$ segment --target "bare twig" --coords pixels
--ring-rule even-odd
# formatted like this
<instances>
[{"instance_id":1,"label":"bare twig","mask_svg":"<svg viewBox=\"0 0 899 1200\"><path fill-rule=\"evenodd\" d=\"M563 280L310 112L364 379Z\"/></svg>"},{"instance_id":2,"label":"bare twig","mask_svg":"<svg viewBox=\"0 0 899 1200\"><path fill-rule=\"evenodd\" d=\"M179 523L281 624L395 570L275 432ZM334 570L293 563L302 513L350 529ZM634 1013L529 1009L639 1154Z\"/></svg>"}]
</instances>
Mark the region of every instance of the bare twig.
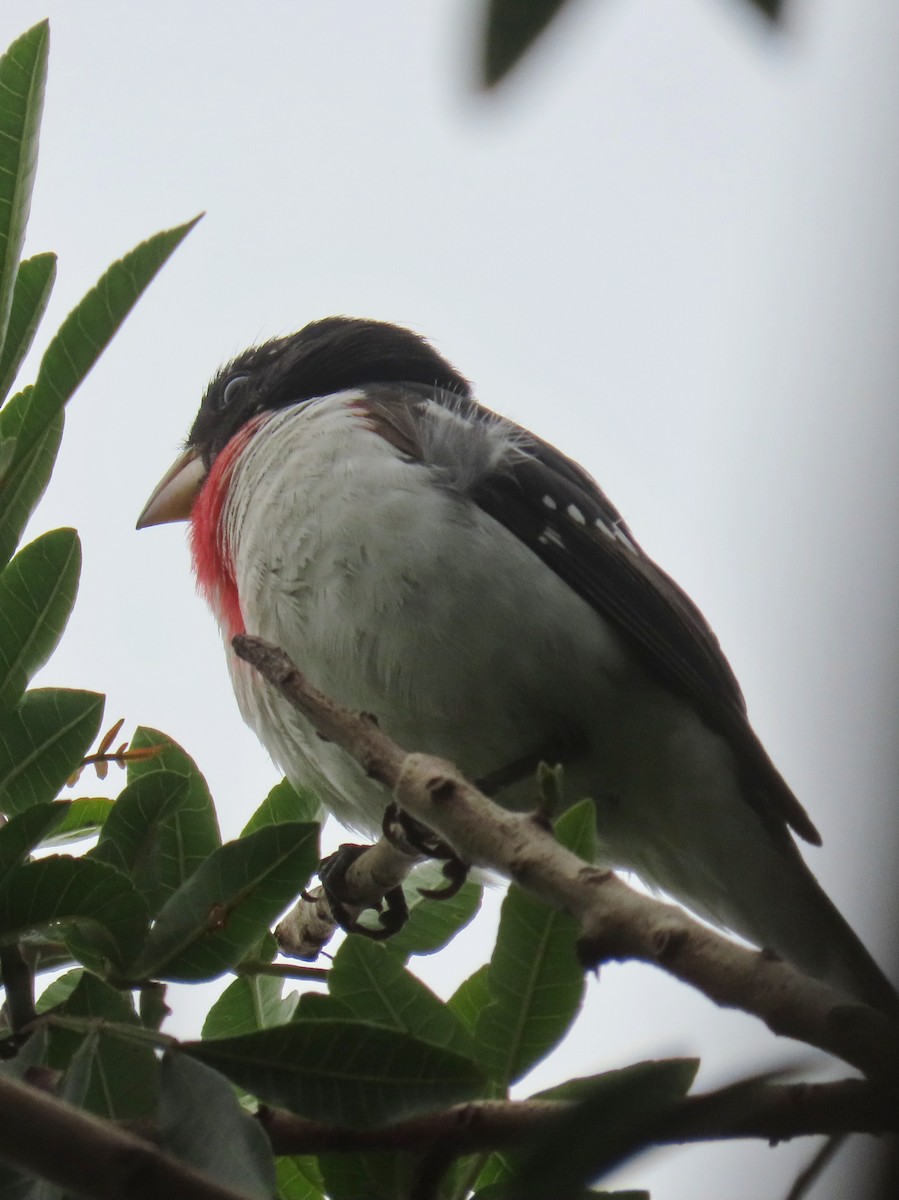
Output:
<instances>
[{"instance_id":1,"label":"bare twig","mask_svg":"<svg viewBox=\"0 0 899 1200\"><path fill-rule=\"evenodd\" d=\"M259 960L244 960L233 968L235 975L248 976L264 975L284 979L291 979L327 983L329 971L323 968L294 966L280 963L275 963Z\"/></svg>"},{"instance_id":2,"label":"bare twig","mask_svg":"<svg viewBox=\"0 0 899 1200\"><path fill-rule=\"evenodd\" d=\"M809 1163L798 1175L785 1200L803 1200L820 1177L842 1146L847 1135L843 1133L837 1133L830 1136L813 1157Z\"/></svg>"},{"instance_id":3,"label":"bare twig","mask_svg":"<svg viewBox=\"0 0 899 1200\"><path fill-rule=\"evenodd\" d=\"M232 641L236 653L257 668L323 736L349 752L367 773L392 791L399 807L434 831L465 862L497 871L553 906L568 912L580 923L582 958L589 967L611 959L635 959L654 964L704 993L718 1005L738 1008L760 1017L775 1034L792 1037L832 1053L871 1076L895 1075L899 1066L899 1028L883 1014L851 999L825 983L808 978L771 954L747 949L696 923L679 909L636 893L611 871L597 869L558 844L543 824L526 815L506 811L481 794L452 764L428 755L405 753L368 715L350 713L311 686L285 654L260 639L241 634Z\"/></svg>"}]
</instances>

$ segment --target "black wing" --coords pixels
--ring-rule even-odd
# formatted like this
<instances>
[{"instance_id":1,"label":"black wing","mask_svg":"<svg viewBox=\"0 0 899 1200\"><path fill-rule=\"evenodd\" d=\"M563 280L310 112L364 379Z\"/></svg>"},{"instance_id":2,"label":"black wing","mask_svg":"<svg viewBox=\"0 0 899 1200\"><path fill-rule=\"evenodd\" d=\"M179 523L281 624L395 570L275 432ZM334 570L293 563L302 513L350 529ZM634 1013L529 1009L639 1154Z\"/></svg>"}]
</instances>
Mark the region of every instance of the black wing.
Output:
<instances>
[{"instance_id":1,"label":"black wing","mask_svg":"<svg viewBox=\"0 0 899 1200\"><path fill-rule=\"evenodd\" d=\"M522 430L520 453L500 470L485 477L473 488L472 498L487 513L527 545L550 568L617 629L634 650L647 672L688 701L711 728L726 737L744 774L748 796L773 828L782 830L784 821L809 842L820 844L820 835L750 727L740 687L709 625L691 599L642 551L620 515L589 475L549 444Z\"/></svg>"},{"instance_id":2,"label":"black wing","mask_svg":"<svg viewBox=\"0 0 899 1200\"><path fill-rule=\"evenodd\" d=\"M787 838L784 822L806 840L820 845L820 835L750 727L740 687L709 625L691 599L643 552L620 515L588 473L549 444L487 410L468 397L411 383L366 388L366 411L373 429L412 460L423 461L422 421L429 402L453 408L469 421L497 421L516 431L516 449L500 466L480 476L468 492L475 503L528 547L621 634L648 673L689 702L707 724L727 739L742 770L746 795L775 836Z\"/></svg>"}]
</instances>

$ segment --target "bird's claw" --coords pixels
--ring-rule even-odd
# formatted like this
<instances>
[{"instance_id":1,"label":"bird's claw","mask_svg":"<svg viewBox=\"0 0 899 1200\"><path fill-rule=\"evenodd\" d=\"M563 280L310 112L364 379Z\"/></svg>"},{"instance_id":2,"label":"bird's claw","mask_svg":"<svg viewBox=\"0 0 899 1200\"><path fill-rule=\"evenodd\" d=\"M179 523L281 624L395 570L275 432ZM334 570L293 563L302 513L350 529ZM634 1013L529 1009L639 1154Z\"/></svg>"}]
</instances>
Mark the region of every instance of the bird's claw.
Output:
<instances>
[{"instance_id":1,"label":"bird's claw","mask_svg":"<svg viewBox=\"0 0 899 1200\"><path fill-rule=\"evenodd\" d=\"M392 803L386 807L382 824L382 831L386 839L402 850L410 849L423 856L443 862L442 873L447 882L443 887L431 889L419 888L419 894L427 899L444 900L453 898L465 883L470 869L469 865L460 860L452 849L423 825Z\"/></svg>"},{"instance_id":2,"label":"bird's claw","mask_svg":"<svg viewBox=\"0 0 899 1200\"><path fill-rule=\"evenodd\" d=\"M337 925L348 933L357 933L374 940L385 940L400 930L408 919L408 907L402 887L398 885L384 893L384 906L378 913L379 928L362 924L354 913L358 908L358 904L346 882L346 876L349 869L370 846L365 845L344 843L337 850L322 861L319 868L319 879Z\"/></svg>"}]
</instances>

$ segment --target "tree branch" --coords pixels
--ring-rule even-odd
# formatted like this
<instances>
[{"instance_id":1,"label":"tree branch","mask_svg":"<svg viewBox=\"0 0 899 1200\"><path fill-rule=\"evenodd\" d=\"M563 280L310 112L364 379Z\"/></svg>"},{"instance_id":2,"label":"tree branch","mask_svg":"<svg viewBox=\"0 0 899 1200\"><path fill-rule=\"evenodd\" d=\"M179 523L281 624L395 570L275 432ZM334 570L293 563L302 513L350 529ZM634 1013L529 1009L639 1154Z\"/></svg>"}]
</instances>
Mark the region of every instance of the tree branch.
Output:
<instances>
[{"instance_id":1,"label":"tree branch","mask_svg":"<svg viewBox=\"0 0 899 1200\"><path fill-rule=\"evenodd\" d=\"M894 1094L863 1080L848 1079L833 1083L777 1085L760 1083L749 1104L737 1110L720 1100L727 1098L729 1089L685 1098L663 1122L659 1132L647 1145L672 1145L715 1140L754 1138L773 1142L823 1134L899 1132L899 1115ZM276 1155L291 1154L406 1152L424 1153L437 1149L455 1155L519 1148L548 1127L572 1102L533 1099L521 1102L480 1100L373 1130L354 1130L305 1119L281 1109L261 1108L258 1116Z\"/></svg>"},{"instance_id":2,"label":"tree branch","mask_svg":"<svg viewBox=\"0 0 899 1200\"><path fill-rule=\"evenodd\" d=\"M16 1033L31 1023L36 1017L34 1005L34 978L32 970L24 958L18 945L13 943L0 947L0 976L6 996L6 1005L11 1029Z\"/></svg>"},{"instance_id":3,"label":"tree branch","mask_svg":"<svg viewBox=\"0 0 899 1200\"><path fill-rule=\"evenodd\" d=\"M82 1111L42 1091L11 1078L0 1075L0 1157L13 1166L63 1187L65 1191L96 1200L157 1200L162 1196L172 1196L182 1200L251 1200L245 1193L237 1192L163 1152L157 1146L106 1121Z\"/></svg>"},{"instance_id":4,"label":"tree branch","mask_svg":"<svg viewBox=\"0 0 899 1200\"><path fill-rule=\"evenodd\" d=\"M480 793L452 764L432 756L406 753L380 729L372 715L350 713L311 686L283 652L256 637L240 635L232 643L237 655L253 665L326 738L345 749L369 775L390 789L400 807L440 836L465 863L495 870L556 908L566 910L581 924L580 954L587 967L612 959L634 959L650 963L698 989L719 1006L739 1008L762 1019L775 1034L792 1037L835 1055L873 1077L895 1075L899 1069L899 1028L884 1015L818 980L808 978L769 952L749 950L698 924L678 908L636 893L612 872L588 864L558 844L543 824L529 816L508 812Z\"/></svg>"}]
</instances>

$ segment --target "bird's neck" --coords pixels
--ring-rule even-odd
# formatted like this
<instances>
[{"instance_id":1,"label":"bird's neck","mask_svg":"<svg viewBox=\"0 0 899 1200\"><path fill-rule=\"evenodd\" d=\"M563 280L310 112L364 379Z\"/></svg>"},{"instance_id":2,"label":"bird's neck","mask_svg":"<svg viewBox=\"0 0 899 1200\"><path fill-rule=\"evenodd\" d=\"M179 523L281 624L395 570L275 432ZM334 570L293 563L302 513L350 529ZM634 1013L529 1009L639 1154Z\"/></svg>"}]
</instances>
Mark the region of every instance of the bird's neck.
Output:
<instances>
[{"instance_id":1,"label":"bird's neck","mask_svg":"<svg viewBox=\"0 0 899 1200\"><path fill-rule=\"evenodd\" d=\"M198 588L210 606L228 639L246 630L240 602L233 562L224 531L224 516L233 474L238 459L255 432L258 421L253 421L242 427L217 456L192 509L190 521L190 544L193 566Z\"/></svg>"}]
</instances>

